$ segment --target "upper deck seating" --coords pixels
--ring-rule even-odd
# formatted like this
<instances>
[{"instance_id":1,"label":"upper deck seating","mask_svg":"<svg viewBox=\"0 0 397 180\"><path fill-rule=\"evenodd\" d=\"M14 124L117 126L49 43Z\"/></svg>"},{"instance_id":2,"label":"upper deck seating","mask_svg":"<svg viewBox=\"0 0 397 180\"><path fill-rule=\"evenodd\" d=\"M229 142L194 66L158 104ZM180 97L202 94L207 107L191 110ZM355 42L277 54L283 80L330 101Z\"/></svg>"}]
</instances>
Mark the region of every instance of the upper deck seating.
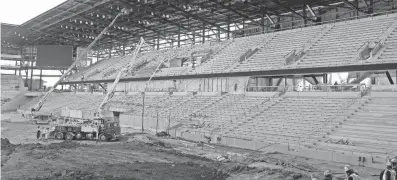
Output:
<instances>
[{"instance_id":1,"label":"upper deck seating","mask_svg":"<svg viewBox=\"0 0 397 180\"><path fill-rule=\"evenodd\" d=\"M375 59L370 61L370 63L388 63L397 62L397 50L396 52L397 46L397 28L394 29L394 30L388 37L384 43L384 45L383 49L379 52L381 54ZM397 20L397 19L395 20L396 22Z\"/></svg>"},{"instance_id":2,"label":"upper deck seating","mask_svg":"<svg viewBox=\"0 0 397 180\"><path fill-rule=\"evenodd\" d=\"M232 71L246 71L265 70L270 69L281 68L285 65L286 59L286 55L295 50L297 52L301 50L308 42L312 40L322 32L322 30L326 28L325 26L315 26L306 28L290 30L276 34L271 40L256 53L247 60L236 66Z\"/></svg>"},{"instance_id":3,"label":"upper deck seating","mask_svg":"<svg viewBox=\"0 0 397 180\"><path fill-rule=\"evenodd\" d=\"M134 73L128 74L123 77L147 77L153 74L158 65L164 61L166 62L174 58L182 57L187 58L194 52L210 48L214 53L208 56L203 63L193 69L171 68L168 69L163 67L157 72L157 76L168 76L190 74L199 74L218 73L238 71L248 71L297 68L308 68L351 65L367 63L376 63L393 62L397 61L397 57L394 49L396 46L397 30L392 31L385 41L384 47L369 61L359 60L359 53L366 44L377 42L393 27L392 23L396 21L397 14L384 15L327 24L290 30L239 38L228 40L214 46L207 46L209 44L188 46L157 51L151 51L146 54L140 55L141 58L146 58L148 62ZM113 78L120 67L124 66L128 58L117 57L99 62L88 69L83 73L86 80L94 79ZM298 58L297 62L286 66L286 58L295 51L295 53L302 52L303 56ZM249 56L249 50L254 50L260 48L257 52L252 54L246 61L243 56ZM143 62L139 59L136 63ZM76 78L80 80L81 76ZM105 77L102 75L109 75Z\"/></svg>"},{"instance_id":4,"label":"upper deck seating","mask_svg":"<svg viewBox=\"0 0 397 180\"><path fill-rule=\"evenodd\" d=\"M303 58L299 62L299 67L317 67L338 66L356 64L358 63L358 50L367 42L373 42L382 35L389 25L395 20L395 16L389 16L385 17L381 17L367 18L363 19L348 21L341 23L335 23L335 26L308 50Z\"/></svg>"},{"instance_id":5,"label":"upper deck seating","mask_svg":"<svg viewBox=\"0 0 397 180\"><path fill-rule=\"evenodd\" d=\"M230 68L233 64L238 62L238 58L245 53L250 49L255 49L255 48L264 44L264 41L270 36L264 35L256 35L252 36L234 39L231 43L218 53L213 56L210 60L203 64L198 67L193 71L200 74L203 73L220 73L224 72L228 68Z\"/></svg>"}]
</instances>

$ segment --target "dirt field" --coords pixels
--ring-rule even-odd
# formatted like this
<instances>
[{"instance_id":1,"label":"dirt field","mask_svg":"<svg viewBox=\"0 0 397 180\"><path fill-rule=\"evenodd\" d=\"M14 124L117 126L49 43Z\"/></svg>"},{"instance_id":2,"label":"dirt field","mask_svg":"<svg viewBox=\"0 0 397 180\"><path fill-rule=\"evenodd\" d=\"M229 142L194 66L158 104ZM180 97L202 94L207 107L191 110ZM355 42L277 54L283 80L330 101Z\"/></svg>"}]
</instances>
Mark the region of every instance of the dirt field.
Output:
<instances>
[{"instance_id":1,"label":"dirt field","mask_svg":"<svg viewBox=\"0 0 397 180\"><path fill-rule=\"evenodd\" d=\"M1 168L2 172L1 179L136 179L187 180L192 179L215 180L219 179L238 180L262 179L267 180L287 180L310 179L310 173L320 177L325 168L338 173L343 172L343 164L333 163L286 155L274 152L253 152L245 150L223 147L198 147L195 143L172 139L160 139L148 134L135 133L124 137L119 142L101 142L97 144L93 141L75 141L71 142L50 140L44 141L38 141L34 138L37 125L27 123L2 121ZM378 177L370 177L371 173L376 173L380 170L366 169L356 169L367 179L378 179ZM231 162L216 162L216 156L229 154ZM337 179L343 179L344 174L336 174Z\"/></svg>"}]
</instances>

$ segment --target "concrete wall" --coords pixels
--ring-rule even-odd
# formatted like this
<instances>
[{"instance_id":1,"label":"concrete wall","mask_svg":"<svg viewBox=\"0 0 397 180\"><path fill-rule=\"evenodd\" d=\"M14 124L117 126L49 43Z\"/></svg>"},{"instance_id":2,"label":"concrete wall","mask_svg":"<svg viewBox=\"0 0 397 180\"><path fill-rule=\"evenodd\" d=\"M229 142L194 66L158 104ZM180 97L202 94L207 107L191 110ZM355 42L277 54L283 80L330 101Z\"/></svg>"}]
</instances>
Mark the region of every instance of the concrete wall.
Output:
<instances>
[{"instance_id":1,"label":"concrete wall","mask_svg":"<svg viewBox=\"0 0 397 180\"><path fill-rule=\"evenodd\" d=\"M204 92L244 92L245 86L247 85L249 77L227 77L223 78L204 78L198 79L176 80L171 80L151 81L147 88L160 89L176 88L180 91L186 91L195 92L199 91ZM116 86L116 91L143 91L145 87L145 82L121 82ZM108 83L108 86L111 86L111 83Z\"/></svg>"},{"instance_id":2,"label":"concrete wall","mask_svg":"<svg viewBox=\"0 0 397 180\"><path fill-rule=\"evenodd\" d=\"M121 113L119 118L120 124L121 127L128 128L141 129L142 125L142 116L138 116L130 114L123 114ZM144 129L154 131L156 130L157 122L157 118L155 117L151 117L145 116L143 121ZM163 118L159 117L158 120L158 130L160 131L164 131L168 126L168 118Z\"/></svg>"},{"instance_id":3,"label":"concrete wall","mask_svg":"<svg viewBox=\"0 0 397 180\"><path fill-rule=\"evenodd\" d=\"M268 142L260 142L242 139L229 137L223 137L215 135L208 134L196 132L181 132L177 130L170 132L171 136L174 136L193 141L207 141L203 136L211 137L211 143L216 144L246 149L263 151L268 152L275 151L283 153L288 154L305 157L316 159L336 162L350 164L358 164L358 157L365 157L366 161L361 163L366 167L380 168L384 168L384 157L375 155L371 156L368 152L367 154L351 152L350 153L346 152L344 153L333 151L332 148L328 150L323 148L324 149L307 148L307 147L292 145L286 143Z\"/></svg>"},{"instance_id":4,"label":"concrete wall","mask_svg":"<svg viewBox=\"0 0 397 180\"><path fill-rule=\"evenodd\" d=\"M358 97L359 93L360 92L288 92L284 95L286 96L290 96L307 97Z\"/></svg>"},{"instance_id":5,"label":"concrete wall","mask_svg":"<svg viewBox=\"0 0 397 180\"><path fill-rule=\"evenodd\" d=\"M374 97L397 97L397 92L370 92L369 96Z\"/></svg>"}]
</instances>

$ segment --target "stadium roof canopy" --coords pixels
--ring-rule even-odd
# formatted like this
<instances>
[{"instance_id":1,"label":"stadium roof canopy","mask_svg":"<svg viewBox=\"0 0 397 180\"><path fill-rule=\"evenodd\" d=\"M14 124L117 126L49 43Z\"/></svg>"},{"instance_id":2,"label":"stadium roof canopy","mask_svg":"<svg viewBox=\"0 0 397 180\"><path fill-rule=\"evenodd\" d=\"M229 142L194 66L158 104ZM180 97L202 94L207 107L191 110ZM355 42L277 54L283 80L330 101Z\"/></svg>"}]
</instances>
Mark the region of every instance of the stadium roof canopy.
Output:
<instances>
[{"instance_id":1,"label":"stadium roof canopy","mask_svg":"<svg viewBox=\"0 0 397 180\"><path fill-rule=\"evenodd\" d=\"M124 44L138 41L140 37L144 37L147 41L151 42L155 39L165 39L172 42L174 36L179 33L193 35L189 32L194 32L195 36L202 36L199 32L203 27L215 30L226 31L225 27L229 23L240 23L243 21L250 21L247 25L256 26L261 26L261 18L266 14L270 16L294 16L298 18L307 18L296 12L301 9L307 4L313 7L318 6L323 6L327 7L339 2L345 2L341 5L353 5L346 0L69 0L57 6L18 26L6 24L2 24L2 43L12 44L20 46L27 45L54 44L81 46L86 46L107 26L122 8L127 8L133 10L130 14L122 17L117 20L115 24L103 38L99 41L98 45L104 47L111 44Z\"/></svg>"}]
</instances>

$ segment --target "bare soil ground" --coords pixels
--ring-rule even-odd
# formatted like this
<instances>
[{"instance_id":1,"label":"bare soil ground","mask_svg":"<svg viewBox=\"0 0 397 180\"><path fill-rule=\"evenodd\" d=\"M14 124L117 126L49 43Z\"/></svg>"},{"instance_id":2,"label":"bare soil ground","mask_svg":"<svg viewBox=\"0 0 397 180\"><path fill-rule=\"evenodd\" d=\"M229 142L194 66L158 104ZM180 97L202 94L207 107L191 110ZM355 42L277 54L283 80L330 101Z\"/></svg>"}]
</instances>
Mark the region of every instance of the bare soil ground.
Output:
<instances>
[{"instance_id":1,"label":"bare soil ground","mask_svg":"<svg viewBox=\"0 0 397 180\"><path fill-rule=\"evenodd\" d=\"M124 137L120 142L101 142L97 144L95 141L57 141L53 140L39 141L35 139L37 126L29 123L2 121L1 133L2 137L1 146L1 179L103 179L109 179L176 180L200 179L205 180L249 180L253 179L262 180L303 180L310 179L310 173L320 177L325 168L338 173L343 172L343 164L333 163L282 154L275 152L258 152L226 147L197 147L195 143L172 139L165 139L157 138L151 135L135 133ZM378 179L378 177L370 177L371 173L377 173L378 170L368 169L356 169L367 179ZM216 156L229 154L231 162L216 162ZM344 174L337 174L335 179L342 179Z\"/></svg>"}]
</instances>

